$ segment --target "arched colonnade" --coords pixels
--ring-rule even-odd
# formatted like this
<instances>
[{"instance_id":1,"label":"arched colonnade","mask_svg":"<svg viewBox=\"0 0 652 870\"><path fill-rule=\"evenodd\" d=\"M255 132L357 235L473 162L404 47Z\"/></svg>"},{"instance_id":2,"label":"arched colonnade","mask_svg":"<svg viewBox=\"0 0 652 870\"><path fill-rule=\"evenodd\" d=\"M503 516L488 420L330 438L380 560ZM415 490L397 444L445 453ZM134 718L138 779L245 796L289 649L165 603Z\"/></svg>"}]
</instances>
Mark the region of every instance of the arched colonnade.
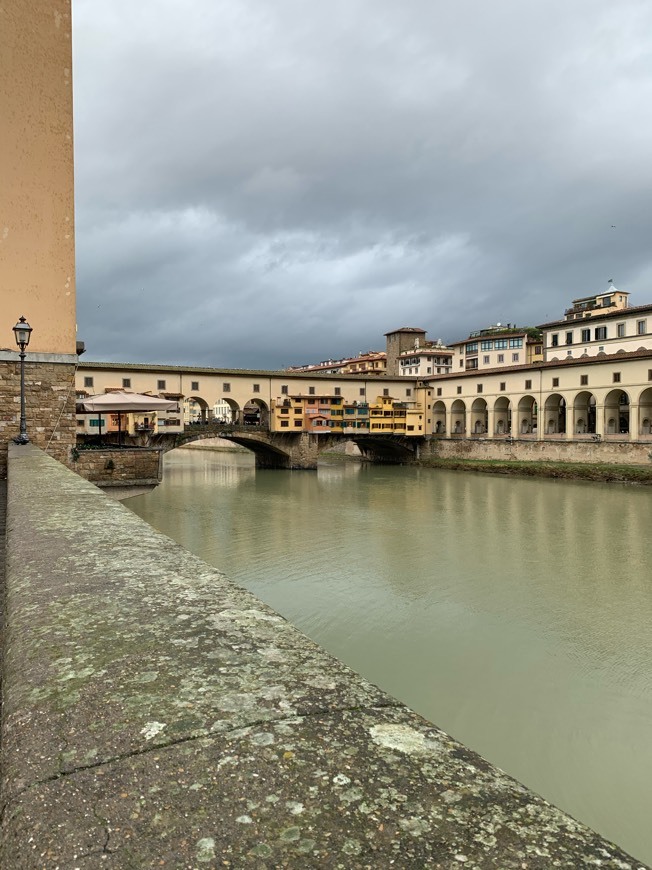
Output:
<instances>
[{"instance_id":1,"label":"arched colonnade","mask_svg":"<svg viewBox=\"0 0 652 870\"><path fill-rule=\"evenodd\" d=\"M652 439L652 387L647 387L632 397L632 392L616 388L608 391L592 392L587 389L572 393L553 392L547 395L541 405L533 395L527 394L515 401L505 396L487 399L483 397L435 401L432 410L433 434L449 437L506 437L535 439L560 438L575 440L603 438L608 439Z\"/></svg>"},{"instance_id":2,"label":"arched colonnade","mask_svg":"<svg viewBox=\"0 0 652 870\"><path fill-rule=\"evenodd\" d=\"M252 397L243 404L227 395L212 406L201 396L192 395L184 398L184 414L186 423L198 425L215 422L227 424L269 426L269 406L265 401L257 397Z\"/></svg>"}]
</instances>

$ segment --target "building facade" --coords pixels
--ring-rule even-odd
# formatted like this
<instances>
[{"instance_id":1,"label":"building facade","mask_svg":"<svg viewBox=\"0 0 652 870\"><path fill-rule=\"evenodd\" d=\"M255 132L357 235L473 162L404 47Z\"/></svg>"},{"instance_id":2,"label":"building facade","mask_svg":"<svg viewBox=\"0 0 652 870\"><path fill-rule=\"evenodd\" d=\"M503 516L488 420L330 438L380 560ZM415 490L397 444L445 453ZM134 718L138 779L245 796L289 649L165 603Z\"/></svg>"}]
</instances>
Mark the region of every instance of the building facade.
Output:
<instances>
[{"instance_id":1,"label":"building facade","mask_svg":"<svg viewBox=\"0 0 652 870\"><path fill-rule=\"evenodd\" d=\"M2 168L0 200L3 228L0 244L0 472L0 477L6 474L6 442L19 433L20 391L19 360L12 327L23 315L33 328L25 368L27 429L31 440L65 462L75 440L75 405L74 376L76 352L71 21L70 0L5 0L2 5L0 36L0 164Z\"/></svg>"}]
</instances>

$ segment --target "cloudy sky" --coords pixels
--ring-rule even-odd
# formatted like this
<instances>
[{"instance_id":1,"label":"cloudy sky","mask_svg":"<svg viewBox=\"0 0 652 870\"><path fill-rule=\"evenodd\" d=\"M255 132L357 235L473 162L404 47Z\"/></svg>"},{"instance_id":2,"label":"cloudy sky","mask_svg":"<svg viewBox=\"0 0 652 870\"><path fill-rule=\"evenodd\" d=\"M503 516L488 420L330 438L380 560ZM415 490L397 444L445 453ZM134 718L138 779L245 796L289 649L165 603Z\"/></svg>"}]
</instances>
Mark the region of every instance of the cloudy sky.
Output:
<instances>
[{"instance_id":1,"label":"cloudy sky","mask_svg":"<svg viewBox=\"0 0 652 870\"><path fill-rule=\"evenodd\" d=\"M384 348L384 332L406 325L425 328L431 338L455 340L496 321L534 324L560 317L571 299L605 289L608 279L632 293L631 304L652 303L652 3L641 0L266 0L73 0L74 46L78 321L89 359L273 368Z\"/></svg>"}]
</instances>

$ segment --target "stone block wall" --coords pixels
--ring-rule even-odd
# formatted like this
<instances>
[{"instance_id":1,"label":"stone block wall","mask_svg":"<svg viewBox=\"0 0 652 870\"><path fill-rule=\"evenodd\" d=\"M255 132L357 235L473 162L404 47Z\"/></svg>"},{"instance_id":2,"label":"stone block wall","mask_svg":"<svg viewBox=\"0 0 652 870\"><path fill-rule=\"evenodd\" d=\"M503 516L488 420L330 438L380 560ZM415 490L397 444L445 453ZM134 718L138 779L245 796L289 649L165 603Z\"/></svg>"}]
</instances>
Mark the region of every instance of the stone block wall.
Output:
<instances>
[{"instance_id":1,"label":"stone block wall","mask_svg":"<svg viewBox=\"0 0 652 870\"><path fill-rule=\"evenodd\" d=\"M586 442L555 440L535 441L531 440L475 439L433 439L426 442L421 455L430 455L444 459L523 461L540 461L598 463L631 465L649 465L652 461L652 443L616 441Z\"/></svg>"},{"instance_id":2,"label":"stone block wall","mask_svg":"<svg viewBox=\"0 0 652 870\"><path fill-rule=\"evenodd\" d=\"M101 448L103 449L80 450L74 452L70 467L82 477L101 487L115 487L129 485L145 485L159 482L162 477L162 451L156 448Z\"/></svg>"},{"instance_id":3,"label":"stone block wall","mask_svg":"<svg viewBox=\"0 0 652 870\"><path fill-rule=\"evenodd\" d=\"M34 362L27 359L25 363L25 387L27 432L32 443L47 450L48 454L65 464L69 462L71 448L75 446L76 430L74 377L76 366L69 362ZM20 433L20 363L16 360L1 360L0 365L0 479L6 478L7 462L7 443Z\"/></svg>"}]
</instances>

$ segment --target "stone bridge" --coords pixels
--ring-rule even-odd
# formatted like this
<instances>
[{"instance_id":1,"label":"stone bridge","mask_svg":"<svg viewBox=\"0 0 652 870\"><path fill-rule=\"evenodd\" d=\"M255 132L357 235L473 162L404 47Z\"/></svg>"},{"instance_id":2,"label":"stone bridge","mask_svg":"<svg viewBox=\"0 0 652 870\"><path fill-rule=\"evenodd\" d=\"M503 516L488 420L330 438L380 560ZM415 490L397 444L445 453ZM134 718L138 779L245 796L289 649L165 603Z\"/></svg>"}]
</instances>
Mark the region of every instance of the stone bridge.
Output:
<instances>
[{"instance_id":1,"label":"stone bridge","mask_svg":"<svg viewBox=\"0 0 652 870\"><path fill-rule=\"evenodd\" d=\"M319 455L324 452L348 441L353 441L359 448L366 459L375 463L406 464L419 458L419 450L425 439L392 435L354 434L317 434L305 432L271 432L262 426L250 425L229 425L209 423L189 427L181 434L141 434L134 436L123 436L123 443L130 446L157 447L166 452L192 442L219 437L251 450L255 454L256 466L260 468L303 469L316 469Z\"/></svg>"}]
</instances>

